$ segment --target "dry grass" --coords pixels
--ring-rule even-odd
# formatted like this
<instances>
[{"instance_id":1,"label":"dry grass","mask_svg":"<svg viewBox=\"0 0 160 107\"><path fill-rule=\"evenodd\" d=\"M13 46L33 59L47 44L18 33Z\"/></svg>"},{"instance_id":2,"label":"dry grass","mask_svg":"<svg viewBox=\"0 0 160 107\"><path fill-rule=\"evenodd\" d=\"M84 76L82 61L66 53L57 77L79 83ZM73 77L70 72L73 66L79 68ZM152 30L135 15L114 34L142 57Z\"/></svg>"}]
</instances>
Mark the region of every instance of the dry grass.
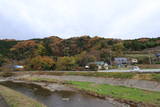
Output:
<instances>
[{"instance_id":1,"label":"dry grass","mask_svg":"<svg viewBox=\"0 0 160 107\"><path fill-rule=\"evenodd\" d=\"M54 79L47 78L35 77L29 77L25 78L21 78L20 80L28 81L35 82L42 82L55 83L59 83L61 81Z\"/></svg>"},{"instance_id":2,"label":"dry grass","mask_svg":"<svg viewBox=\"0 0 160 107\"><path fill-rule=\"evenodd\" d=\"M1 85L0 86L0 95L3 96L6 101L10 107L46 107L46 106L40 103L35 100L28 97L20 93L8 88Z\"/></svg>"},{"instance_id":3,"label":"dry grass","mask_svg":"<svg viewBox=\"0 0 160 107\"><path fill-rule=\"evenodd\" d=\"M142 80L152 80L153 77L152 74L137 74L131 79Z\"/></svg>"},{"instance_id":4,"label":"dry grass","mask_svg":"<svg viewBox=\"0 0 160 107\"><path fill-rule=\"evenodd\" d=\"M139 64L138 66L142 69L160 69L160 64Z\"/></svg>"}]
</instances>

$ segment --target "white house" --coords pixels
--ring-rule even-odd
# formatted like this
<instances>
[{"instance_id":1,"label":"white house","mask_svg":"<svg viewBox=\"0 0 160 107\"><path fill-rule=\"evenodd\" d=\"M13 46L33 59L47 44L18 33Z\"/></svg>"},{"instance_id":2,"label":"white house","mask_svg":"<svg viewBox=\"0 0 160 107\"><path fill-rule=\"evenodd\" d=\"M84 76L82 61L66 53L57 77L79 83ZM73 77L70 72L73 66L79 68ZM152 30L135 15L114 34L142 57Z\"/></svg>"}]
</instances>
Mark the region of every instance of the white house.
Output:
<instances>
[{"instance_id":1,"label":"white house","mask_svg":"<svg viewBox=\"0 0 160 107\"><path fill-rule=\"evenodd\" d=\"M107 63L103 61L95 61L97 62L92 62L85 66L86 69L89 69L89 65L92 64L96 64L98 68L98 70L103 70L101 69L107 70L109 68Z\"/></svg>"},{"instance_id":2,"label":"white house","mask_svg":"<svg viewBox=\"0 0 160 107\"><path fill-rule=\"evenodd\" d=\"M132 58L131 61L132 64L134 64L138 63L138 60L134 58Z\"/></svg>"}]
</instances>

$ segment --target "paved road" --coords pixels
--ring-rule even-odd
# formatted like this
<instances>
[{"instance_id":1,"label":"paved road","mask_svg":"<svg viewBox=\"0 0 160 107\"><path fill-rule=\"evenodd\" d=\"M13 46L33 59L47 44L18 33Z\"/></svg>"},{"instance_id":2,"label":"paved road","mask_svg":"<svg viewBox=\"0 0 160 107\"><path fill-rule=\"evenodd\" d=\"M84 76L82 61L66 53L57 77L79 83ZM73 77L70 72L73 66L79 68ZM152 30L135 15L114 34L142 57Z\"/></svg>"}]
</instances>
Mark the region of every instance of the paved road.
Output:
<instances>
[{"instance_id":1,"label":"paved road","mask_svg":"<svg viewBox=\"0 0 160 107\"><path fill-rule=\"evenodd\" d=\"M123 70L114 69L110 70L101 70L97 72L160 72L160 69L148 69L134 70Z\"/></svg>"}]
</instances>

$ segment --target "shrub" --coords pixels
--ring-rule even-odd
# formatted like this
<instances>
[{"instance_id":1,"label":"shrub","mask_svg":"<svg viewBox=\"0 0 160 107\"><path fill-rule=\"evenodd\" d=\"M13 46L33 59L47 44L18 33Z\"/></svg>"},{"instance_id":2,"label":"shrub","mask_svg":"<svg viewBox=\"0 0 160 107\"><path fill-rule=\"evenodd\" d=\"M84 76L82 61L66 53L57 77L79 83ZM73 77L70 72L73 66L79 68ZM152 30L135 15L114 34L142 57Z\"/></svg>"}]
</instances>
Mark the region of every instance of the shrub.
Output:
<instances>
[{"instance_id":1,"label":"shrub","mask_svg":"<svg viewBox=\"0 0 160 107\"><path fill-rule=\"evenodd\" d=\"M64 56L66 57L62 57L58 58L58 60L56 64L56 69L59 70L68 70L66 71L70 70L73 70L76 66L76 62L74 58L75 57L70 57Z\"/></svg>"}]
</instances>

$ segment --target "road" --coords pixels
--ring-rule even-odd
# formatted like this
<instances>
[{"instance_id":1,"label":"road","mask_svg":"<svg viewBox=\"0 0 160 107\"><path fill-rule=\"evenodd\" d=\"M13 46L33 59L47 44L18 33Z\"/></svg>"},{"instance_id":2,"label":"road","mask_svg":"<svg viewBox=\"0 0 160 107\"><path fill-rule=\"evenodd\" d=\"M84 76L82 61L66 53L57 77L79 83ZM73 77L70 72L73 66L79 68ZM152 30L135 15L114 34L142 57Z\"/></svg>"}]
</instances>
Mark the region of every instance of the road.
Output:
<instances>
[{"instance_id":1,"label":"road","mask_svg":"<svg viewBox=\"0 0 160 107\"><path fill-rule=\"evenodd\" d=\"M110 70L100 70L97 72L160 72L160 69L147 69L133 70L123 70L114 69Z\"/></svg>"}]
</instances>

